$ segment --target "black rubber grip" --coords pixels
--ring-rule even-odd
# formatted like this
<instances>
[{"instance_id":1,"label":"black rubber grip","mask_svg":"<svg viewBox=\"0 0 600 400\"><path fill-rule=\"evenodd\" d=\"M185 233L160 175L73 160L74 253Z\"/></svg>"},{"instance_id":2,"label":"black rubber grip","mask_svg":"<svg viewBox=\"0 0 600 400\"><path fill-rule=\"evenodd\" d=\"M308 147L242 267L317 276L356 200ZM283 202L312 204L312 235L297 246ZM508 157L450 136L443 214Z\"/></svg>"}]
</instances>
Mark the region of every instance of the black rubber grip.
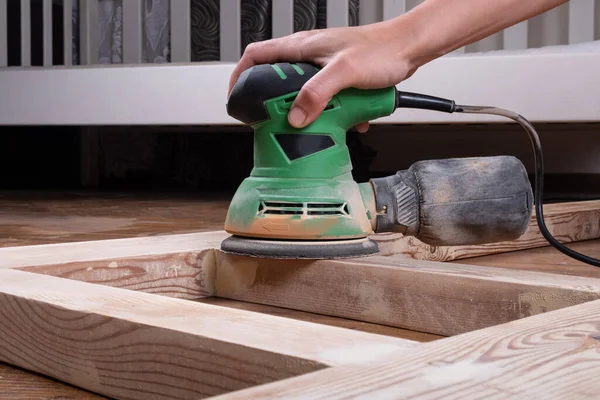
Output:
<instances>
[{"instance_id":1,"label":"black rubber grip","mask_svg":"<svg viewBox=\"0 0 600 400\"><path fill-rule=\"evenodd\" d=\"M409 92L397 91L396 96L396 108L408 108L423 109L443 112L452 113L455 111L455 101L432 96Z\"/></svg>"}]
</instances>

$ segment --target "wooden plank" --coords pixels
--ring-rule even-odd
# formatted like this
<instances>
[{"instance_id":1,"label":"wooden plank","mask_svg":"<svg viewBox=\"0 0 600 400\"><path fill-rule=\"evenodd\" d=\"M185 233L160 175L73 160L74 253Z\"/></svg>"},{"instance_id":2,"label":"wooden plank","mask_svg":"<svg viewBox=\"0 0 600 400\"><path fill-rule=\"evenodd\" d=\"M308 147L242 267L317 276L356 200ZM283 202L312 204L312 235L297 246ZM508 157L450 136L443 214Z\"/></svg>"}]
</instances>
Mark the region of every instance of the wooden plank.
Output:
<instances>
[{"instance_id":1,"label":"wooden plank","mask_svg":"<svg viewBox=\"0 0 600 400\"><path fill-rule=\"evenodd\" d=\"M399 234L380 234L373 237L378 243L380 247L381 255L402 254L411 258L435 261L451 261L479 256L540 247L549 246L548 242L541 234L537 225L537 220L534 215L527 231L522 237L514 241L496 243L474 246L428 246L417 239L403 237ZM549 230L561 243L567 243L600 238L600 200L575 202L544 205L544 219Z\"/></svg>"},{"instance_id":2,"label":"wooden plank","mask_svg":"<svg viewBox=\"0 0 600 400\"><path fill-rule=\"evenodd\" d=\"M155 255L202 251L202 250L219 247L221 241L229 235L223 231L184 234L152 236L146 237L91 241L83 242L53 244L0 248L0 269L35 266L46 266L60 264L138 257L146 257Z\"/></svg>"},{"instance_id":3,"label":"wooden plank","mask_svg":"<svg viewBox=\"0 0 600 400\"><path fill-rule=\"evenodd\" d=\"M241 7L240 0L220 0L220 61L237 62L241 56Z\"/></svg>"},{"instance_id":4,"label":"wooden plank","mask_svg":"<svg viewBox=\"0 0 600 400\"><path fill-rule=\"evenodd\" d=\"M417 343L410 341L216 306L19 271L5 269L0 271L0 349L0 360L110 397L134 399L163 398L196 399L240 389L334 366L353 364L361 365L391 352L409 349Z\"/></svg>"},{"instance_id":5,"label":"wooden plank","mask_svg":"<svg viewBox=\"0 0 600 400\"><path fill-rule=\"evenodd\" d=\"M279 0L272 3L272 37L275 38L283 37L294 33L294 0Z\"/></svg>"},{"instance_id":6,"label":"wooden plank","mask_svg":"<svg viewBox=\"0 0 600 400\"><path fill-rule=\"evenodd\" d=\"M6 67L8 63L8 43L7 10L7 0L0 0L0 67Z\"/></svg>"},{"instance_id":7,"label":"wooden plank","mask_svg":"<svg viewBox=\"0 0 600 400\"><path fill-rule=\"evenodd\" d=\"M327 24L327 28L342 27L347 27L349 24L349 9L348 0L336 0L334 1L327 1L327 16L326 20Z\"/></svg>"},{"instance_id":8,"label":"wooden plank","mask_svg":"<svg viewBox=\"0 0 600 400\"><path fill-rule=\"evenodd\" d=\"M73 4L73 0L63 0L63 50L64 66L71 66L73 62L72 45L73 47L73 34L72 30L73 26L72 22Z\"/></svg>"},{"instance_id":9,"label":"wooden plank","mask_svg":"<svg viewBox=\"0 0 600 400\"><path fill-rule=\"evenodd\" d=\"M214 288L214 271L215 267L213 249L218 247L221 240L228 236L225 232L208 232L202 233L171 235L58 244L0 248L0 269L17 269L69 279L185 299L198 299L212 295Z\"/></svg>"},{"instance_id":10,"label":"wooden plank","mask_svg":"<svg viewBox=\"0 0 600 400\"><path fill-rule=\"evenodd\" d=\"M138 64L142 62L142 0L129 0L124 2L122 6L123 10L123 22L122 26L123 34L123 63L128 64Z\"/></svg>"},{"instance_id":11,"label":"wooden plank","mask_svg":"<svg viewBox=\"0 0 600 400\"><path fill-rule=\"evenodd\" d=\"M557 251L552 247L547 247L539 249L497 254L463 260L459 263L483 266L488 266L532 271L553 273L563 275L571 275L583 277L600 278L600 268L587 264L583 263ZM571 249L596 259L600 259L600 239L580 242L569 245Z\"/></svg>"},{"instance_id":12,"label":"wooden plank","mask_svg":"<svg viewBox=\"0 0 600 400\"><path fill-rule=\"evenodd\" d=\"M43 0L43 66L53 66L53 39L52 6L52 0Z\"/></svg>"},{"instance_id":13,"label":"wooden plank","mask_svg":"<svg viewBox=\"0 0 600 400\"><path fill-rule=\"evenodd\" d=\"M34 266L15 268L23 271L32 272L90 283L99 284L182 299L193 300L211 296L214 290L214 252L210 247L204 250L121 258L108 258L103 260L74 262L51 265Z\"/></svg>"},{"instance_id":14,"label":"wooden plank","mask_svg":"<svg viewBox=\"0 0 600 400\"><path fill-rule=\"evenodd\" d=\"M7 400L90 400L109 400L106 398L83 390L39 375L0 363L0 399Z\"/></svg>"},{"instance_id":15,"label":"wooden plank","mask_svg":"<svg viewBox=\"0 0 600 400\"><path fill-rule=\"evenodd\" d=\"M176 1L170 1L170 13L171 55L171 62L191 62L191 0L178 0Z\"/></svg>"},{"instance_id":16,"label":"wooden plank","mask_svg":"<svg viewBox=\"0 0 600 400\"><path fill-rule=\"evenodd\" d=\"M21 38L21 66L31 66L31 0L21 0L20 7Z\"/></svg>"},{"instance_id":17,"label":"wooden plank","mask_svg":"<svg viewBox=\"0 0 600 400\"><path fill-rule=\"evenodd\" d=\"M207 248L218 248L222 240L229 235L224 231L205 232L173 235L163 235L132 238L31 246L26 248L20 247L0 248L0 268L63 264L73 262L103 260L114 258L133 257L203 250ZM415 239L402 237L398 234L387 234L373 235L379 243L382 255L402 254L413 258L437 261L447 261L548 245L537 229L537 224L534 218L527 233L519 240L512 242L479 246L463 247L429 247ZM545 205L545 216L549 229L560 241L566 243L600 237L600 201L585 201Z\"/></svg>"},{"instance_id":18,"label":"wooden plank","mask_svg":"<svg viewBox=\"0 0 600 400\"><path fill-rule=\"evenodd\" d=\"M443 336L408 330L400 328L370 323L349 319L341 318L278 307L227 299L212 296L194 300L204 303L256 312L315 323L333 326L365 332L401 338L421 342L428 342L441 339Z\"/></svg>"},{"instance_id":19,"label":"wooden plank","mask_svg":"<svg viewBox=\"0 0 600 400\"><path fill-rule=\"evenodd\" d=\"M282 398L289 399L386 399L390 398L415 399L596 399L600 390L600 382L597 378L600 368L600 300L565 309L425 344L402 354L391 354L384 360L363 366L342 366L214 398L222 400Z\"/></svg>"},{"instance_id":20,"label":"wooden plank","mask_svg":"<svg viewBox=\"0 0 600 400\"><path fill-rule=\"evenodd\" d=\"M383 256L354 259L313 261L260 259L229 255L217 251L215 296L231 299L275 306L386 325L446 336L458 334L499 324L600 298L600 280L595 279L488 267L410 260L400 256Z\"/></svg>"},{"instance_id":21,"label":"wooden plank","mask_svg":"<svg viewBox=\"0 0 600 400\"><path fill-rule=\"evenodd\" d=\"M593 41L595 32L595 0L578 0L576 1L570 1L568 5L569 9L568 34L568 44L574 44Z\"/></svg>"}]
</instances>

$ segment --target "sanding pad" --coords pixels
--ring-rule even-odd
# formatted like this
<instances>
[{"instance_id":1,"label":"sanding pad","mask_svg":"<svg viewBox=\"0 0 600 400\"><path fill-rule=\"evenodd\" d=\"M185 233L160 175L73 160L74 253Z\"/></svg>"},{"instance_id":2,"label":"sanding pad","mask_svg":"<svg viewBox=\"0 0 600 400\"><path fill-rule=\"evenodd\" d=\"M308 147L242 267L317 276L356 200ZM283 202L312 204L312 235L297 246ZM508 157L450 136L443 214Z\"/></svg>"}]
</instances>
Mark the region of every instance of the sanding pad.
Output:
<instances>
[{"instance_id":1,"label":"sanding pad","mask_svg":"<svg viewBox=\"0 0 600 400\"><path fill-rule=\"evenodd\" d=\"M233 235L227 238L221 243L221 250L226 253L248 256L253 257L283 259L333 259L359 257L375 254L379 251L377 243L372 240L367 238L343 240L323 241L308 241L274 240L261 239L242 237Z\"/></svg>"}]
</instances>

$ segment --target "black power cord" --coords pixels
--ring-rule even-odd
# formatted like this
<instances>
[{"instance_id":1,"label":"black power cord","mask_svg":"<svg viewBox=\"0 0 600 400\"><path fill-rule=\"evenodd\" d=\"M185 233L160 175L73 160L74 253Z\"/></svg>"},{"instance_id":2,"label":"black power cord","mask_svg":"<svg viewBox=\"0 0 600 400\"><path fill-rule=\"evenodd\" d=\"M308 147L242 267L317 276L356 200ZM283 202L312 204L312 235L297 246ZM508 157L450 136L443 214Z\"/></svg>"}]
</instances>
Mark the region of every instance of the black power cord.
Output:
<instances>
[{"instance_id":1,"label":"black power cord","mask_svg":"<svg viewBox=\"0 0 600 400\"><path fill-rule=\"evenodd\" d=\"M512 120L516 122L527 132L533 146L535 171L534 184L535 188L534 193L534 199L537 224L544 238L554 247L559 251L568 256L581 262L595 266L600 268L600 260L588 256L575 251L565 246L552 236L545 223L543 215L543 156L541 142L536 131L530 122L525 118L519 114L502 108L482 106L456 105L454 101L421 94L397 91L396 100L396 108L414 108L431 110L451 113L458 112L468 114L484 114L501 116Z\"/></svg>"}]
</instances>

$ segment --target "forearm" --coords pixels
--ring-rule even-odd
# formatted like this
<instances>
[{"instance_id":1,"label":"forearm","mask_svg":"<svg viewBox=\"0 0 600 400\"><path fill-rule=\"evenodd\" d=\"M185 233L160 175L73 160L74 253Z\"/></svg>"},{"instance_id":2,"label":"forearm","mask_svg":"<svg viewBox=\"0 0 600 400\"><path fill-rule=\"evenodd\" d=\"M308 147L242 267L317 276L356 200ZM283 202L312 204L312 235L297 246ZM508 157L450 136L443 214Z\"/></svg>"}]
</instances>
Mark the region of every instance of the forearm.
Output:
<instances>
[{"instance_id":1,"label":"forearm","mask_svg":"<svg viewBox=\"0 0 600 400\"><path fill-rule=\"evenodd\" d=\"M411 11L389 22L392 31L403 32L410 32L410 37L400 41L407 54L417 66L421 65L461 47L470 44L522 21L526 20L567 2L568 0L427 0Z\"/></svg>"}]
</instances>

